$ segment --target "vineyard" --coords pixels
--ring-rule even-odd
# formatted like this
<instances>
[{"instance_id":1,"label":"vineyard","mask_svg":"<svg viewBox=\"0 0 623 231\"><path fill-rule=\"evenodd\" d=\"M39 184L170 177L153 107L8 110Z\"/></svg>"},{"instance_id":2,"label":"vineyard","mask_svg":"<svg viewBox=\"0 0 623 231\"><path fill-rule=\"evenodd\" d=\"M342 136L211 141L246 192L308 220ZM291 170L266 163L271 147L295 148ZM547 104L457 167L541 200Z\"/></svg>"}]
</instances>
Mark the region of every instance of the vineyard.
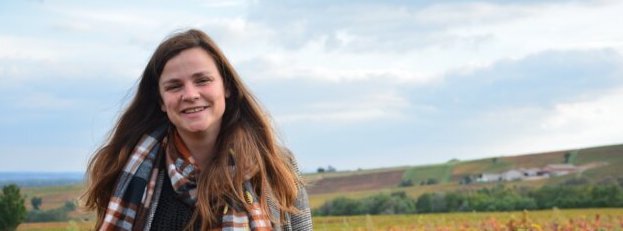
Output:
<instances>
[{"instance_id":1,"label":"vineyard","mask_svg":"<svg viewBox=\"0 0 623 231\"><path fill-rule=\"evenodd\" d=\"M541 211L517 212L473 213L457 213L400 215L352 216L314 217L314 230L321 231L369 231L376 230L399 231L623 231L623 209L572 209L564 210L554 209ZM30 230L35 231L42 230L88 230L93 227L93 223L73 221L69 222L29 223L20 225L17 230Z\"/></svg>"},{"instance_id":2,"label":"vineyard","mask_svg":"<svg viewBox=\"0 0 623 231\"><path fill-rule=\"evenodd\" d=\"M328 211L353 211L357 208L360 214L419 213L407 215L374 215L336 216L349 213L326 213L322 216L313 216L314 230L339 230L350 231L363 230L470 231L552 230L559 231L623 231L623 177L620 170L623 165L623 145L609 146L507 157L496 157L477 160L458 161L428 166L408 166L379 169L305 174L310 205L316 212L326 204L341 197L342 202L363 202L351 204L362 206L346 207L334 202ZM575 173L546 179L501 182L459 183L467 176L489 171L500 172L512 169L541 167L546 164L560 163L564 160L582 166L599 166ZM81 184L67 186L27 187L23 189L27 203L34 197L43 198L42 211L51 211L77 199L83 188ZM54 222L22 223L16 230L92 230L94 214L77 210L69 213L66 219L58 219ZM431 198L415 206L416 210L403 211L398 209L405 204L403 200L393 200L397 197L415 200L427 195ZM517 206L527 197L533 202L530 206ZM561 208L587 208L600 207L603 209L546 209L554 206ZM496 211L517 211L515 212L457 212L462 211ZM33 211L31 204L26 203L27 210ZM414 185L401 185L408 180ZM604 207L619 207L610 209ZM528 208L527 212L520 211Z\"/></svg>"},{"instance_id":3,"label":"vineyard","mask_svg":"<svg viewBox=\"0 0 623 231\"><path fill-rule=\"evenodd\" d=\"M314 217L314 230L325 231L367 231L371 230L406 231L502 231L623 231L623 209L582 209L562 210L554 209L545 211L478 213L457 213L410 215L349 216L319 217Z\"/></svg>"}]
</instances>

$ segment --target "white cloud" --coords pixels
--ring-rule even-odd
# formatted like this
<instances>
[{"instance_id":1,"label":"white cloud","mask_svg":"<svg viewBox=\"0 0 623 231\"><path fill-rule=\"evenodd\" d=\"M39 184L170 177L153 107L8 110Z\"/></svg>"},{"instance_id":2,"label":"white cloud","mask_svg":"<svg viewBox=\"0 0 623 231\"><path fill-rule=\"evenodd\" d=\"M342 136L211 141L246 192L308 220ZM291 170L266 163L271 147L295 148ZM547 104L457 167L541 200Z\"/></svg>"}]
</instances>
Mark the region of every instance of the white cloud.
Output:
<instances>
[{"instance_id":1,"label":"white cloud","mask_svg":"<svg viewBox=\"0 0 623 231\"><path fill-rule=\"evenodd\" d=\"M616 22L612 18L616 17L623 8L623 3L604 5L588 6L581 3L571 4L554 4L530 6L522 6L510 5L508 9L501 12L507 12L519 7L525 16L519 17L512 20L493 21L471 25L462 25L448 29L450 33L462 36L490 34L495 35L495 42L490 44L490 49L498 49L498 55L491 50L486 53L493 57L511 54L515 57L550 49L579 49L612 48L622 49L623 32L612 31L612 27L616 27Z\"/></svg>"},{"instance_id":2,"label":"white cloud","mask_svg":"<svg viewBox=\"0 0 623 231\"><path fill-rule=\"evenodd\" d=\"M313 103L305 107L302 112L286 114L275 117L279 123L306 123L311 122L315 123L346 124L360 123L372 121L377 121L385 119L391 119L398 120L405 119L404 109L408 108L410 104L408 100L394 93L386 93L359 97L352 99L342 99L329 102L321 102Z\"/></svg>"},{"instance_id":3,"label":"white cloud","mask_svg":"<svg viewBox=\"0 0 623 231\"><path fill-rule=\"evenodd\" d=\"M419 11L415 17L420 23L431 24L442 28L450 26L467 26L477 24L485 24L494 22L498 23L502 21L506 21L527 16L530 14L530 9L535 6L525 5L516 5L512 4L508 5L501 5L484 2L457 2L452 3L446 3L434 4Z\"/></svg>"},{"instance_id":4,"label":"white cloud","mask_svg":"<svg viewBox=\"0 0 623 231\"><path fill-rule=\"evenodd\" d=\"M154 28L158 26L159 19L158 21L146 16L149 11L140 11L137 9L132 10L127 8L106 9L110 7L84 6L79 7L68 5L59 5L49 4L48 7L50 11L58 14L62 17L61 20L56 20L59 25L67 25L67 28L72 29L97 28L101 31L102 27L109 28L115 28L119 29L124 28ZM80 26L76 27L78 21Z\"/></svg>"},{"instance_id":5,"label":"white cloud","mask_svg":"<svg viewBox=\"0 0 623 231\"><path fill-rule=\"evenodd\" d=\"M623 52L623 31L611 29L617 27L615 19L623 9L623 3L595 4L573 1L546 3L487 3L480 2L401 5L397 4L344 3L328 4L294 4L270 2L264 6L263 2L252 6L250 19L280 33L273 33L271 45L276 47L269 53L283 55L288 65L296 65L296 61L315 67L323 67L334 73L344 69L364 69L372 67L377 69L381 66L389 70L403 70L411 73L399 79L422 83L430 83L450 72L472 69L490 65L504 59L518 59L547 50L613 48ZM331 78L339 80L337 75L316 75ZM306 70L295 68L294 72ZM280 65L283 69L287 69L286 65Z\"/></svg>"},{"instance_id":6,"label":"white cloud","mask_svg":"<svg viewBox=\"0 0 623 231\"><path fill-rule=\"evenodd\" d=\"M48 39L23 36L0 35L0 58L4 59L19 60L49 61L66 58L62 52L63 49L62 44L59 44L52 42Z\"/></svg>"},{"instance_id":7,"label":"white cloud","mask_svg":"<svg viewBox=\"0 0 623 231\"><path fill-rule=\"evenodd\" d=\"M595 99L566 103L561 103L555 106L553 113L544 119L541 124L542 129L549 131L556 131L569 132L581 139L588 139L588 138L600 140L613 140L613 138L623 139L620 130L623 126L623 122L620 118L623 113L623 86L607 92Z\"/></svg>"},{"instance_id":8,"label":"white cloud","mask_svg":"<svg viewBox=\"0 0 623 231\"><path fill-rule=\"evenodd\" d=\"M602 91L618 81L606 78L621 68L617 56L623 52L623 34L615 20L623 9L623 3L616 1L593 5L578 1L522 2L479 1L419 2L317 2L215 1L211 0L161 4L92 2L78 5L60 2L47 2L29 10L11 9L33 14L17 28L0 30L0 89L18 93L19 100L8 94L1 98L2 106L15 108L27 113L1 120L16 127L37 121L37 127L25 128L34 131L49 121L65 126L88 127L77 123L74 116L94 121L89 131L76 132L98 137L111 127L126 89L130 89L159 41L174 30L195 27L202 29L213 37L245 78L262 93L259 98L272 107L277 122L284 123L290 140L316 161L326 149L338 153L365 153L364 161L374 162L374 155L391 147L394 157L406 153L431 153L442 160L466 156L448 156L470 152L474 157L490 153L519 153L563 148L572 145L592 145L623 140L615 129L622 126L615 117L623 112L616 102L623 100L619 89L596 99L592 93ZM353 144L389 130L393 133L364 148ZM15 146L7 147L24 153L42 151ZM36 139L57 143L66 137L45 137ZM304 149L316 142L327 144L321 149ZM590 55L591 50L608 50L607 55ZM593 92L581 102L574 94ZM343 167L352 162L352 156L345 154ZM43 119L24 119L36 115L51 115ZM540 58L545 51L561 51ZM4 22L16 21L8 15L4 18ZM51 146L38 143L41 150ZM53 148L56 153L71 152ZM342 137L332 137L337 131Z\"/></svg>"},{"instance_id":9,"label":"white cloud","mask_svg":"<svg viewBox=\"0 0 623 231\"><path fill-rule=\"evenodd\" d=\"M551 108L533 107L513 108L487 113L480 122L475 122L475 126L482 126L484 134L494 135L494 142L486 141L478 141L482 143L473 157L487 153L494 155L503 155L520 154L578 148L612 144L619 143L623 140L623 136L619 129L623 126L623 122L619 119L623 112L623 87L608 91L597 97L573 102L560 103Z\"/></svg>"},{"instance_id":10,"label":"white cloud","mask_svg":"<svg viewBox=\"0 0 623 231\"><path fill-rule=\"evenodd\" d=\"M11 98L15 97L15 101L11 102L18 108L29 109L36 109L42 111L53 109L54 110L64 110L70 108L77 108L80 104L77 99L69 99L60 97L47 93L41 93L37 93L25 94L19 97L11 96L9 97Z\"/></svg>"},{"instance_id":11,"label":"white cloud","mask_svg":"<svg viewBox=\"0 0 623 231\"><path fill-rule=\"evenodd\" d=\"M13 171L17 172L32 171L61 172L75 171L78 172L85 171L90 155L93 150L89 150L89 148L79 147L43 146L34 145L27 147L0 147L0 156L3 160L0 164L0 168L3 171Z\"/></svg>"},{"instance_id":12,"label":"white cloud","mask_svg":"<svg viewBox=\"0 0 623 231\"><path fill-rule=\"evenodd\" d=\"M203 0L199 3L205 7L212 8L222 8L237 7L244 6L246 2L243 0Z\"/></svg>"}]
</instances>

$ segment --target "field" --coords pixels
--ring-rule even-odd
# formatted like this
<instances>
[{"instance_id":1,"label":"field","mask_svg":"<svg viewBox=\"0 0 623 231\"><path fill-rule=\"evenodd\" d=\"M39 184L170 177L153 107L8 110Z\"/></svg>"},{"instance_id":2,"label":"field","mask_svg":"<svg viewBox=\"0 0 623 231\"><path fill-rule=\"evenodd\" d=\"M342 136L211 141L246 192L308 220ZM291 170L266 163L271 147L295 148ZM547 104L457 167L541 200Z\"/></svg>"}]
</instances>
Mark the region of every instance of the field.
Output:
<instances>
[{"instance_id":1,"label":"field","mask_svg":"<svg viewBox=\"0 0 623 231\"><path fill-rule=\"evenodd\" d=\"M586 209L562 210L555 209L544 211L516 212L474 213L425 214L421 215L397 215L359 216L313 217L314 230L325 231L359 231L380 230L405 231L409 230L420 231L449 231L453 230L470 231L507 231L516 230L535 231L558 230L589 230L618 231L623 230L623 209ZM34 223L24 224L19 226L17 230L31 230L35 231L42 230L89 230L93 223L77 222L67 222Z\"/></svg>"},{"instance_id":2,"label":"field","mask_svg":"<svg viewBox=\"0 0 623 231\"><path fill-rule=\"evenodd\" d=\"M325 231L365 231L372 230L411 231L451 231L455 230L464 231L532 231L561 230L578 231L591 230L616 231L623 230L623 209L598 209L564 210L553 209L546 211L514 212L479 213L459 213L441 214L366 216L334 217L314 217L314 230Z\"/></svg>"},{"instance_id":3,"label":"field","mask_svg":"<svg viewBox=\"0 0 623 231\"><path fill-rule=\"evenodd\" d=\"M69 222L56 222L34 223L24 223L18 226L17 230L22 231L68 231L89 230L93 230L93 223L87 222L79 222L71 221Z\"/></svg>"},{"instance_id":4,"label":"field","mask_svg":"<svg viewBox=\"0 0 623 231\"><path fill-rule=\"evenodd\" d=\"M381 188L391 188L397 186L402 178L404 173L404 170L393 170L395 171L390 171L367 174L354 174L345 176L319 179L313 182L313 187L308 187L307 191L311 194L318 194L338 192L351 192L369 190L373 190Z\"/></svg>"},{"instance_id":5,"label":"field","mask_svg":"<svg viewBox=\"0 0 623 231\"><path fill-rule=\"evenodd\" d=\"M494 187L497 182L466 184L458 183L463 177L485 172L500 172L515 168L542 167L547 164L564 162L565 155L569 154L568 162L581 166L596 166L574 174L539 180L503 182L507 187L520 187L537 188L547 185L557 184L576 177L585 177L596 183L608 180L623 179L621 168L623 164L623 145L616 145L513 156L500 156L474 160L454 160L441 164L421 166L407 166L373 169L304 174L311 207L317 208L327 201L342 196L355 199L367 197L381 193L404 192L411 197L416 198L424 193L437 192L448 192L460 190L471 190ZM314 217L315 230L484 230L514 230L507 227L512 223L517 230L553 230L555 224L563 228L571 226L575 228L558 230L623 230L623 209L598 209L594 210L567 210L531 211L524 214L520 212L508 213L466 213L415 215L330 217ZM84 185L78 184L69 186L25 187L21 189L25 197L27 210L31 210L30 199L35 196L43 198L41 209L46 210L61 207L68 201L77 201ZM93 214L88 212L74 211L68 216L75 221L23 224L17 230L87 230L92 226ZM401 180L411 180L415 185L407 187L399 187ZM431 178L438 180L436 184L420 185L420 183Z\"/></svg>"},{"instance_id":6,"label":"field","mask_svg":"<svg viewBox=\"0 0 623 231\"><path fill-rule=\"evenodd\" d=\"M381 193L389 194L393 192L404 192L411 197L416 198L425 193L438 192L447 192L461 190L474 190L482 188L491 188L498 184L494 182L489 183L485 183L466 185L460 185L457 183L446 183L431 185L419 185L408 187L395 187L379 189L355 191L351 192L340 192L317 194L310 194L309 200L311 208L317 208L327 201L340 197L346 197L355 199L359 199L375 195ZM507 182L505 185L509 187L523 187L538 188L548 183L548 180L534 180L532 181L519 181ZM566 179L574 176L570 175L563 178Z\"/></svg>"},{"instance_id":7,"label":"field","mask_svg":"<svg viewBox=\"0 0 623 231\"><path fill-rule=\"evenodd\" d=\"M81 191L84 186L77 184L75 185L54 186L42 187L26 187L21 189L22 194L26 196L26 206L28 210L32 209L30 202L29 204L31 198L35 196L43 198L43 202L41 206L42 210L57 208L63 205L66 201L73 201L77 200L80 195Z\"/></svg>"}]
</instances>

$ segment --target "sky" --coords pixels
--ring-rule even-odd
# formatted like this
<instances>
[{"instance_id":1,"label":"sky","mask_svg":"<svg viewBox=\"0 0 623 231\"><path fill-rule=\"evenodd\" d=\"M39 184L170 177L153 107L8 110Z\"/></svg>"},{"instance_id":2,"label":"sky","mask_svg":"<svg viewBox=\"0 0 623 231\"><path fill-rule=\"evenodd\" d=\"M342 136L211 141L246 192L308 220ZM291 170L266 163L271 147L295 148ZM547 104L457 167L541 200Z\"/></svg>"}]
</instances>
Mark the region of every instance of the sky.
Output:
<instances>
[{"instance_id":1,"label":"sky","mask_svg":"<svg viewBox=\"0 0 623 231\"><path fill-rule=\"evenodd\" d=\"M142 71L157 45L171 33L191 28L202 29L216 41L271 117L281 142L294 152L301 168L305 173L330 165L339 170L348 170L443 163L453 159L466 160L623 143L623 69L623 33L617 20L623 10L623 2L611 0L489 1L417 1L281 0L86 1L24 0L26 1L0 1L0 171L82 172L95 149L104 143L117 118L131 99Z\"/></svg>"}]
</instances>

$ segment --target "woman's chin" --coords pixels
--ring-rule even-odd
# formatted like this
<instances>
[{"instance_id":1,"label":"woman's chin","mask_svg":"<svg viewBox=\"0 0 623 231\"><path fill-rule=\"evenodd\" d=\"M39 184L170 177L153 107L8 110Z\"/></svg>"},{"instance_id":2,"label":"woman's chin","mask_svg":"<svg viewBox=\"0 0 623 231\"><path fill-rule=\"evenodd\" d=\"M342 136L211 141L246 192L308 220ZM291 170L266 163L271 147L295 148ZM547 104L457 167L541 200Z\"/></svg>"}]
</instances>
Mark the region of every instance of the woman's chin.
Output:
<instances>
[{"instance_id":1,"label":"woman's chin","mask_svg":"<svg viewBox=\"0 0 623 231\"><path fill-rule=\"evenodd\" d=\"M208 126L196 125L192 125L190 126L186 126L178 127L178 131L180 132L195 133L204 133L209 131L209 127Z\"/></svg>"}]
</instances>

